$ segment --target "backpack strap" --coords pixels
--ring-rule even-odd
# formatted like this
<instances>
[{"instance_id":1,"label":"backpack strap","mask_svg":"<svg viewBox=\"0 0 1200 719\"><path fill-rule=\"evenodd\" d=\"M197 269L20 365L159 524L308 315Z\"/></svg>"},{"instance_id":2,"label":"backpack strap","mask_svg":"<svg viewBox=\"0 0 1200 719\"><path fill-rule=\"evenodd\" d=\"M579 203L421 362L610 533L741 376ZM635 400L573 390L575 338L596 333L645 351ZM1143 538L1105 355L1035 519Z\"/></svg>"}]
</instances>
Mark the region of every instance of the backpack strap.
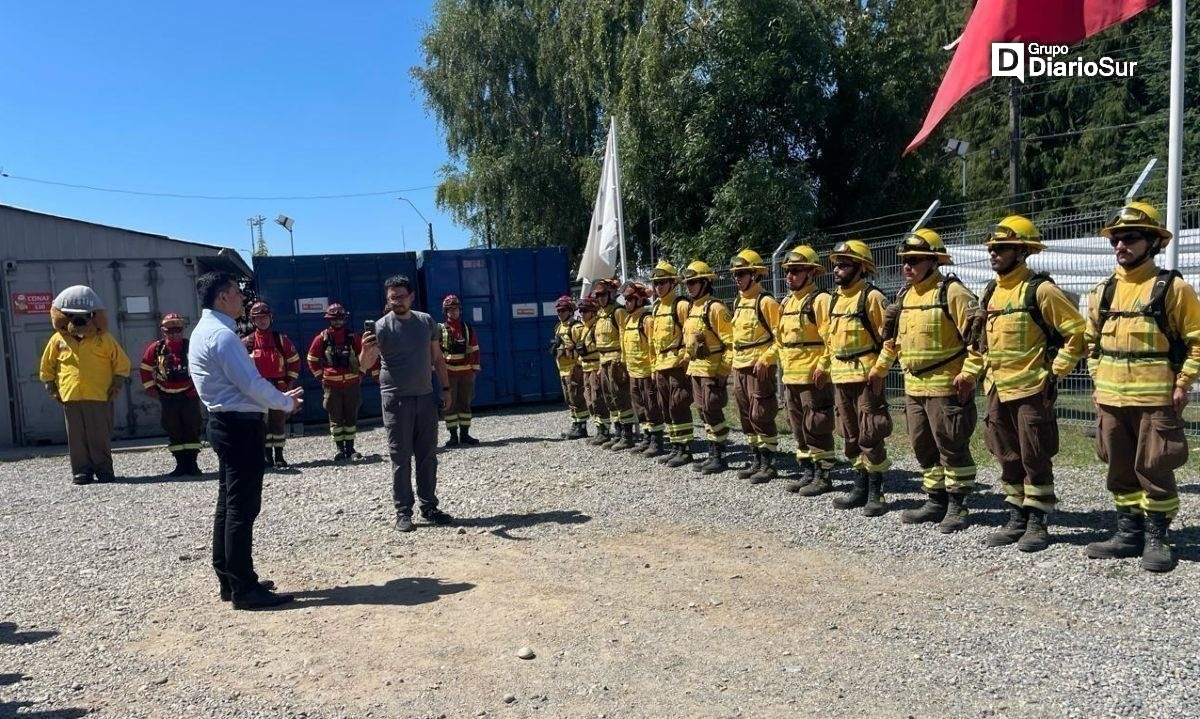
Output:
<instances>
[{"instance_id":1,"label":"backpack strap","mask_svg":"<svg viewBox=\"0 0 1200 719\"><path fill-rule=\"evenodd\" d=\"M1121 311L1112 311L1111 306L1116 284L1114 275L1107 279L1098 310L1098 336L1091 353L1093 359L1102 356L1118 359L1168 359L1173 371L1178 372L1182 367L1188 352L1187 344L1170 326L1166 308L1166 298L1170 288L1176 278L1183 276L1176 270L1159 270L1147 304L1139 310ZM1168 348L1166 352L1123 352L1106 350L1101 345L1103 324L1112 316L1121 317L1142 317L1153 320L1159 331L1167 340Z\"/></svg>"},{"instance_id":2,"label":"backpack strap","mask_svg":"<svg viewBox=\"0 0 1200 719\"><path fill-rule=\"evenodd\" d=\"M713 303L720 303L716 298L710 296L709 301L705 303L701 313L701 318L705 328L715 336L721 348L712 354L718 354L723 352L727 349L727 345L723 341L712 325L710 315Z\"/></svg>"},{"instance_id":3,"label":"backpack strap","mask_svg":"<svg viewBox=\"0 0 1200 719\"><path fill-rule=\"evenodd\" d=\"M767 330L767 338L756 342L745 344L735 344L735 349L738 350L750 349L772 343L775 338L774 332L767 321L761 308L762 302L765 297L771 297L770 293L761 290L755 299L755 310L759 324Z\"/></svg>"}]
</instances>

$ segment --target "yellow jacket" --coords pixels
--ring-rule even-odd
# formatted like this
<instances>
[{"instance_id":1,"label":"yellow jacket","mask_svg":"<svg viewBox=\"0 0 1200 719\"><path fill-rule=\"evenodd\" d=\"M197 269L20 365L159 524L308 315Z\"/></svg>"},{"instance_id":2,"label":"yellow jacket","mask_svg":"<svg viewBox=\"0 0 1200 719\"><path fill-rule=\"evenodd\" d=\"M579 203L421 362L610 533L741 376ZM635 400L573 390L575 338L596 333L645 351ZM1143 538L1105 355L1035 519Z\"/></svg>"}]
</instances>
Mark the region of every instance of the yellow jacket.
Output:
<instances>
[{"instance_id":1,"label":"yellow jacket","mask_svg":"<svg viewBox=\"0 0 1200 719\"><path fill-rule=\"evenodd\" d=\"M556 325L554 333L556 363L560 376L568 376L579 362L575 348L576 337L573 332L573 328L581 324L578 320L572 319L566 323L560 322Z\"/></svg>"},{"instance_id":2,"label":"yellow jacket","mask_svg":"<svg viewBox=\"0 0 1200 719\"><path fill-rule=\"evenodd\" d=\"M129 358L110 333L106 332L80 340L69 334L55 332L48 341L42 354L39 374L41 382L56 382L61 401L91 400L107 401L115 377L129 377L131 367Z\"/></svg>"},{"instance_id":3,"label":"yellow jacket","mask_svg":"<svg viewBox=\"0 0 1200 719\"><path fill-rule=\"evenodd\" d=\"M654 370L659 371L671 369L686 364L687 359L683 346L683 327L688 315L690 303L687 299L679 297L673 289L669 294L657 300L652 307L650 313L650 333L654 356Z\"/></svg>"},{"instance_id":4,"label":"yellow jacket","mask_svg":"<svg viewBox=\"0 0 1200 719\"><path fill-rule=\"evenodd\" d=\"M887 340L872 371L873 375L885 377L897 357L904 372L905 394L916 397L946 397L955 395L953 380L960 372L970 354L979 362L977 350L968 347L966 342L978 303L974 295L959 282L949 281L939 272L931 272L928 277L904 291L900 301L900 312L896 328L896 336ZM945 308L939 304L944 289Z\"/></svg>"},{"instance_id":5,"label":"yellow jacket","mask_svg":"<svg viewBox=\"0 0 1200 719\"><path fill-rule=\"evenodd\" d=\"M876 338L881 336L886 298L878 289L870 290L866 297L865 318L857 316L862 294L868 286L865 280L860 279L851 286L837 288L834 298L825 339L831 359L831 379L836 384L866 381L880 351L864 323L868 323Z\"/></svg>"},{"instance_id":6,"label":"yellow jacket","mask_svg":"<svg viewBox=\"0 0 1200 719\"><path fill-rule=\"evenodd\" d=\"M831 304L831 294L824 292L818 293L816 286L811 283L803 289L792 293L784 299L780 307L780 316L775 333L775 345L782 371L782 379L785 384L812 384L812 371L818 367L828 372L830 368L829 355L822 336L828 327Z\"/></svg>"},{"instance_id":7,"label":"yellow jacket","mask_svg":"<svg viewBox=\"0 0 1200 719\"><path fill-rule=\"evenodd\" d=\"M739 292L732 314L732 346L733 350L732 367L739 369L753 366L760 362L765 365L772 365L777 363L777 354L774 342L774 335L780 316L780 307L778 301L764 291L757 283L749 292Z\"/></svg>"},{"instance_id":8,"label":"yellow jacket","mask_svg":"<svg viewBox=\"0 0 1200 719\"><path fill-rule=\"evenodd\" d=\"M1187 357L1180 372L1173 371L1166 357L1120 357L1112 353L1165 353L1168 348L1167 338L1161 333L1153 319L1143 316L1109 316L1101 333L1098 315L1104 283L1097 285L1090 294L1086 338L1091 345L1099 342L1100 356L1089 360L1089 371L1094 381L1097 403L1111 406L1170 406L1174 387L1190 389L1200 369L1200 303L1194 290L1182 278L1175 278L1165 298L1165 308L1168 325L1187 345ZM1151 260L1128 272L1118 266L1116 273L1116 286L1109 312L1136 312L1147 305L1159 269Z\"/></svg>"},{"instance_id":9,"label":"yellow jacket","mask_svg":"<svg viewBox=\"0 0 1200 719\"><path fill-rule=\"evenodd\" d=\"M1024 308L1028 282L1033 272L1023 265L1008 274L997 278L995 288L984 310L988 313L985 325L986 351L979 361L970 358L963 368L963 374L977 376L984 372L984 392L989 395L994 389L1002 402L1018 400L1043 391L1048 374L1052 372L1057 379L1068 375L1084 355L1084 320L1075 306L1057 286L1050 282L1043 282L1037 288L1036 301L1046 324L1055 328L1065 341L1051 365L1046 358L1046 337Z\"/></svg>"},{"instance_id":10,"label":"yellow jacket","mask_svg":"<svg viewBox=\"0 0 1200 719\"><path fill-rule=\"evenodd\" d=\"M650 316L645 306L631 312L626 311L626 319L621 331L622 358L631 378L649 378L654 370L654 360L653 347L649 337Z\"/></svg>"},{"instance_id":11,"label":"yellow jacket","mask_svg":"<svg viewBox=\"0 0 1200 719\"><path fill-rule=\"evenodd\" d=\"M581 321L575 324L572 328L577 344L583 348L577 355L582 369L585 373L598 370L600 365L600 355L597 348L596 337L596 327L598 320L597 316L592 318L591 322Z\"/></svg>"},{"instance_id":12,"label":"yellow jacket","mask_svg":"<svg viewBox=\"0 0 1200 719\"><path fill-rule=\"evenodd\" d=\"M594 332L597 348L600 354L600 364L606 364L621 359L621 350L620 329L624 324L628 314L625 310L609 304L607 307L599 308L596 315Z\"/></svg>"},{"instance_id":13,"label":"yellow jacket","mask_svg":"<svg viewBox=\"0 0 1200 719\"><path fill-rule=\"evenodd\" d=\"M692 301L683 329L685 349L689 358L687 372L688 376L711 377L726 377L730 371L730 358L732 351L732 329L729 309L721 302L709 294ZM701 346L707 350L707 357L698 356Z\"/></svg>"}]
</instances>

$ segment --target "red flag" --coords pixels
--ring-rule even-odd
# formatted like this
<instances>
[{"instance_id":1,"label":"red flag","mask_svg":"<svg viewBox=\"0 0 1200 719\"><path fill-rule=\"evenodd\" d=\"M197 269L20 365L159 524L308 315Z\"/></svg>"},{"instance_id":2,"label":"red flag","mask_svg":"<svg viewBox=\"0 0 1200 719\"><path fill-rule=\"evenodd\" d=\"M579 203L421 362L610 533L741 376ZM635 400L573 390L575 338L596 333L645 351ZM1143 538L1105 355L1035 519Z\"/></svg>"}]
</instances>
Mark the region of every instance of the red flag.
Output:
<instances>
[{"instance_id":1,"label":"red flag","mask_svg":"<svg viewBox=\"0 0 1200 719\"><path fill-rule=\"evenodd\" d=\"M1013 42L1068 45L1076 43L1114 24L1121 23L1155 4L1159 0L979 0L970 17L957 48L921 129L905 150L905 155L923 143L956 103L968 92L991 76L991 42Z\"/></svg>"}]
</instances>

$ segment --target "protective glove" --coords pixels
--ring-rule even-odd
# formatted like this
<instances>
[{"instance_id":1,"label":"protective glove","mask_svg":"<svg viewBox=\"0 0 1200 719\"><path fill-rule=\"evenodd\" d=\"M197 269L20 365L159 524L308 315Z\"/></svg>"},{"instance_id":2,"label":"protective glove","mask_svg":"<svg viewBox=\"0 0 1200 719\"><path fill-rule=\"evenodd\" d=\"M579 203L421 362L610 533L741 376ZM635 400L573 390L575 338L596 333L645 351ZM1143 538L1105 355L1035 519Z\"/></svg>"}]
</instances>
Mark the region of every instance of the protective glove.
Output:
<instances>
[{"instance_id":1,"label":"protective glove","mask_svg":"<svg viewBox=\"0 0 1200 719\"><path fill-rule=\"evenodd\" d=\"M54 401L62 403L57 384L55 381L49 381L44 383L45 388Z\"/></svg>"},{"instance_id":2,"label":"protective glove","mask_svg":"<svg viewBox=\"0 0 1200 719\"><path fill-rule=\"evenodd\" d=\"M898 302L894 302L885 307L882 331L882 339L886 340L895 338L898 330L898 324L901 311L901 304Z\"/></svg>"}]
</instances>

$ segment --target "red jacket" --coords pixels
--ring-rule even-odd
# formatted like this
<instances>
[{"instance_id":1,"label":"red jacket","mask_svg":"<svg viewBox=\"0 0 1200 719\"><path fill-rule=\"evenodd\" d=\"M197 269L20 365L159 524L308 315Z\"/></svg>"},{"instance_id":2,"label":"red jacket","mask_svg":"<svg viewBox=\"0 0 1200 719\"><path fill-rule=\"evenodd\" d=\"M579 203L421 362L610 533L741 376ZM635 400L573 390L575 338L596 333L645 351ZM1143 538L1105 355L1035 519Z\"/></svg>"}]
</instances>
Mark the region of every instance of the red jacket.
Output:
<instances>
[{"instance_id":1,"label":"red jacket","mask_svg":"<svg viewBox=\"0 0 1200 719\"><path fill-rule=\"evenodd\" d=\"M142 355L139 372L142 383L147 392L153 394L189 396L197 396L188 366L188 340L183 338L176 340L160 339L148 345Z\"/></svg>"},{"instance_id":2,"label":"red jacket","mask_svg":"<svg viewBox=\"0 0 1200 719\"><path fill-rule=\"evenodd\" d=\"M261 376L275 384L281 390L285 390L299 378L300 366L300 357L289 338L281 333L271 330L265 332L256 329L253 333L243 338L243 342L251 356Z\"/></svg>"},{"instance_id":3,"label":"red jacket","mask_svg":"<svg viewBox=\"0 0 1200 719\"><path fill-rule=\"evenodd\" d=\"M342 328L328 328L316 335L310 344L306 357L310 372L325 385L340 387L358 383L364 375L368 374L378 379L379 371L379 361L365 372L359 367L358 356L362 349L361 336Z\"/></svg>"},{"instance_id":4,"label":"red jacket","mask_svg":"<svg viewBox=\"0 0 1200 719\"><path fill-rule=\"evenodd\" d=\"M441 347L446 361L449 373L480 372L480 351L476 334L473 329L460 319L458 320L447 320L441 324Z\"/></svg>"}]
</instances>

